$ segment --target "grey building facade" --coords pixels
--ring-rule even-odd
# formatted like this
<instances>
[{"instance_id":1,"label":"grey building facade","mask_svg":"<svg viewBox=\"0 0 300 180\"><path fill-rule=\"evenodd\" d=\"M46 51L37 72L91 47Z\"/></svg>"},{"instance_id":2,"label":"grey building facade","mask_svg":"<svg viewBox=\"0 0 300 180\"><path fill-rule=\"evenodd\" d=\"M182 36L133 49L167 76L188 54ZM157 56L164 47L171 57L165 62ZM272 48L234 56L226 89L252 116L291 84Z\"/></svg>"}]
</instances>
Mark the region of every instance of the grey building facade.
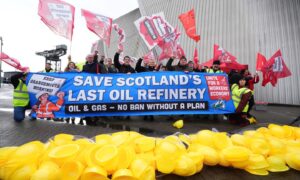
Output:
<instances>
[{"instance_id":1,"label":"grey building facade","mask_svg":"<svg viewBox=\"0 0 300 180\"><path fill-rule=\"evenodd\" d=\"M265 87L261 87L262 75L263 74L259 73L261 81L255 85L255 100L274 103L300 105L300 63L299 59L300 53L300 0L150 0L138 0L139 8L113 21L124 29L126 34L126 41L124 45L125 50L124 53L135 57L139 57L148 52L146 45L139 35L134 24L135 20L142 16L150 16L159 12L163 12L168 22L182 32L179 41L185 52L188 59L192 59L194 48L198 48L200 64L206 61L213 57L213 45L218 44L236 57L238 62L244 64L248 64L250 72L255 73L256 59L258 51L269 59L280 48L285 62L293 76L279 80L275 88L269 84ZM185 34L184 29L178 18L181 13L188 11L193 8L195 9L195 14L197 33L201 35L201 40L197 44ZM105 47L105 54L112 58L117 49L117 36L113 31L110 48Z\"/></svg>"}]
</instances>

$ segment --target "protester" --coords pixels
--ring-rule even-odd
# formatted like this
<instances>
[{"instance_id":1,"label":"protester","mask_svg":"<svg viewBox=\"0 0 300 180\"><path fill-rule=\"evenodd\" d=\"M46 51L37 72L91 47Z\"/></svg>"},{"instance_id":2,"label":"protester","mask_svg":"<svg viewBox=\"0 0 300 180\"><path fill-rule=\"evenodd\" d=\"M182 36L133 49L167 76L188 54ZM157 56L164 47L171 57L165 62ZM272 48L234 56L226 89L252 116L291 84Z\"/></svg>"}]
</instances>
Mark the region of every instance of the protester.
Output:
<instances>
[{"instance_id":1,"label":"protester","mask_svg":"<svg viewBox=\"0 0 300 180\"><path fill-rule=\"evenodd\" d=\"M135 72L134 68L130 65L130 58L129 56L125 56L123 60L125 62L122 64L120 64L119 59L120 54L122 51L123 50L118 50L115 55L114 58L114 64L116 68L117 68L120 73L128 73L126 74L130 73L128 74L132 73L136 73Z\"/></svg>"},{"instance_id":2,"label":"protester","mask_svg":"<svg viewBox=\"0 0 300 180\"><path fill-rule=\"evenodd\" d=\"M172 66L173 60L174 62L174 57L171 57L167 63L166 65L166 69L169 71L189 71L187 63L187 60L185 56L182 56L179 61L179 62L176 66Z\"/></svg>"},{"instance_id":3,"label":"protester","mask_svg":"<svg viewBox=\"0 0 300 180\"><path fill-rule=\"evenodd\" d=\"M207 69L207 73L223 73L223 72L220 68L220 60L215 60L213 63L212 68Z\"/></svg>"},{"instance_id":4,"label":"protester","mask_svg":"<svg viewBox=\"0 0 300 180\"><path fill-rule=\"evenodd\" d=\"M118 69L116 68L112 62L112 59L111 58L107 58L106 61L106 65L105 66L107 70L108 73L118 73Z\"/></svg>"},{"instance_id":5,"label":"protester","mask_svg":"<svg viewBox=\"0 0 300 180\"><path fill-rule=\"evenodd\" d=\"M198 69L199 67L199 65L194 63L193 61L189 61L188 64L188 71L191 72L200 72L202 71Z\"/></svg>"},{"instance_id":6,"label":"protester","mask_svg":"<svg viewBox=\"0 0 300 180\"><path fill-rule=\"evenodd\" d=\"M69 62L67 66L64 71L65 72L80 72L80 71L74 62L70 61Z\"/></svg>"},{"instance_id":7,"label":"protester","mask_svg":"<svg viewBox=\"0 0 300 180\"><path fill-rule=\"evenodd\" d=\"M49 64L48 61L45 66L45 69L39 72L45 73L54 72L54 71L51 66L52 66L50 62Z\"/></svg>"},{"instance_id":8,"label":"protester","mask_svg":"<svg viewBox=\"0 0 300 180\"><path fill-rule=\"evenodd\" d=\"M140 58L137 63L136 66L135 70L137 71L135 72L151 72L158 71L158 69L156 69L160 66L157 66L156 61L153 59L149 59L149 62L147 63L145 63L146 62L142 59L144 58ZM142 66L142 61L143 63L144 61L144 66Z\"/></svg>"},{"instance_id":9,"label":"protester","mask_svg":"<svg viewBox=\"0 0 300 180\"><path fill-rule=\"evenodd\" d=\"M94 62L94 55L90 54L88 55L87 55L86 59L86 63L83 67L83 68L82 72L93 73L97 73L95 74L101 73L101 69L100 65L96 62Z\"/></svg>"},{"instance_id":10,"label":"protester","mask_svg":"<svg viewBox=\"0 0 300 180\"><path fill-rule=\"evenodd\" d=\"M251 74L248 69L243 69L245 70L241 70L241 74L244 78L245 76L246 82L246 86L252 91L254 91L254 84L258 83L259 81L259 77L257 73L253 76ZM254 95L252 95L249 101L249 108L247 113L248 117L251 117L250 112L251 111L253 106L255 103L254 99Z\"/></svg>"},{"instance_id":11,"label":"protester","mask_svg":"<svg viewBox=\"0 0 300 180\"><path fill-rule=\"evenodd\" d=\"M236 109L234 114L229 115L229 120L231 123L238 124L243 126L251 124L256 122L255 117L247 118L247 113L249 106L249 100L252 95L252 91L245 86L246 82L246 79L240 75L237 75L233 77L236 79L232 79L233 83L231 87L232 95L232 99L234 103L234 105Z\"/></svg>"},{"instance_id":12,"label":"protester","mask_svg":"<svg viewBox=\"0 0 300 180\"><path fill-rule=\"evenodd\" d=\"M144 60L144 64L145 66L140 65L142 64L143 58L140 58L137 63L136 66L135 70L138 72L154 72L158 71L160 66L157 66L156 61L153 59L149 59L149 62L147 63L146 64ZM148 117L150 121L153 121L154 120L154 116L152 115L146 116L148 115L144 116L144 120L148 120Z\"/></svg>"},{"instance_id":13,"label":"protester","mask_svg":"<svg viewBox=\"0 0 300 180\"><path fill-rule=\"evenodd\" d=\"M71 57L72 56L68 56L68 61L69 61L67 66L64 71L65 72L80 72L79 68L78 68L74 62L72 62ZM65 118L65 121L69 123L72 122L70 123L75 124L75 118L73 117L71 118ZM79 123L79 124L83 125L82 119Z\"/></svg>"},{"instance_id":14,"label":"protester","mask_svg":"<svg viewBox=\"0 0 300 180\"><path fill-rule=\"evenodd\" d=\"M29 100L29 96L25 82L26 80L27 74L21 72L11 76L11 82L14 87L13 99L14 113L14 118L15 122L22 122L25 118L25 112L27 109L31 109ZM31 118L31 120L35 120L35 118Z\"/></svg>"}]
</instances>

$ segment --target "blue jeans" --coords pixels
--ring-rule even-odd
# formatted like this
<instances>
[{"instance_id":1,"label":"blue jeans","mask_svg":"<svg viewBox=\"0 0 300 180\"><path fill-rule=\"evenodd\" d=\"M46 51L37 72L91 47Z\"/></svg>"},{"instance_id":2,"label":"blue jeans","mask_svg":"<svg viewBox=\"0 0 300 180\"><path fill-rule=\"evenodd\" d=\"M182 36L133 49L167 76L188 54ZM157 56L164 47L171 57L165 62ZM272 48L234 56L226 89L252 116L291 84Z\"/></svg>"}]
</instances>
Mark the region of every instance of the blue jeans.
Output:
<instances>
[{"instance_id":1,"label":"blue jeans","mask_svg":"<svg viewBox=\"0 0 300 180\"><path fill-rule=\"evenodd\" d=\"M24 120L25 118L25 112L27 108L25 107L14 107L14 119L16 122L20 122Z\"/></svg>"}]
</instances>

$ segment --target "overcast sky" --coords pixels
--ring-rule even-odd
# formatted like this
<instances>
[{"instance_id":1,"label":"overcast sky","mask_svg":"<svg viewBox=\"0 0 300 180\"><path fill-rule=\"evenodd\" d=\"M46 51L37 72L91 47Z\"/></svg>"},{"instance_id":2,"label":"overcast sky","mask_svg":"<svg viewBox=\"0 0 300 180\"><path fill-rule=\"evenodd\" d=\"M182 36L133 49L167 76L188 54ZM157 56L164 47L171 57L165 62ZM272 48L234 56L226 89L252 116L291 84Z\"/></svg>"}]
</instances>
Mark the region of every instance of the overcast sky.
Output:
<instances>
[{"instance_id":1,"label":"overcast sky","mask_svg":"<svg viewBox=\"0 0 300 180\"><path fill-rule=\"evenodd\" d=\"M3 39L3 47L2 49L6 54L19 60L23 66L29 66L31 71L41 71L44 67L44 57L35 55L35 52L54 49L56 45L65 44L68 46L68 54L70 54L70 41L53 33L40 19L38 15L38 6L39 0L0 0L0 35ZM83 61L85 57L90 51L92 43L96 41L98 37L86 28L86 23L84 17L81 16L81 8L91 11L95 13L110 17L114 19L123 15L137 8L138 6L137 0L64 0L74 6L75 6L75 25L73 33L72 48L71 54L75 62ZM2 62L2 70L5 72L15 70ZM61 58L63 63L62 68L63 70L67 61L67 55L66 55Z\"/></svg>"}]
</instances>

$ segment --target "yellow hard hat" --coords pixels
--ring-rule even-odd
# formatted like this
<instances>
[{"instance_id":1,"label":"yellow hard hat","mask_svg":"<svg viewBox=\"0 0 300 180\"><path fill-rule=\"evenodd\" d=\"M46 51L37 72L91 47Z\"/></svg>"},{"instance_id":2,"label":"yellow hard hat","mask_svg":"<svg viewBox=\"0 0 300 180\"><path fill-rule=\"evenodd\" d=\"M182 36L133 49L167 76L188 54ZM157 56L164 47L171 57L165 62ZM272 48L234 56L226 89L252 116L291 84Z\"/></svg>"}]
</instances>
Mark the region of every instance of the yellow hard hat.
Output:
<instances>
[{"instance_id":1,"label":"yellow hard hat","mask_svg":"<svg viewBox=\"0 0 300 180\"><path fill-rule=\"evenodd\" d=\"M136 180L138 179L134 177L131 171L132 170L126 169L121 169L117 170L114 174L113 173L112 180Z\"/></svg>"},{"instance_id":2,"label":"yellow hard hat","mask_svg":"<svg viewBox=\"0 0 300 180\"><path fill-rule=\"evenodd\" d=\"M152 151L155 147L155 138L151 137L145 137L143 136L135 140L135 149L137 153Z\"/></svg>"},{"instance_id":3,"label":"yellow hard hat","mask_svg":"<svg viewBox=\"0 0 300 180\"><path fill-rule=\"evenodd\" d=\"M61 173L62 179L74 179L74 180L79 178L81 175L83 171L84 167L81 162L72 160L70 161L69 161L63 164L61 168Z\"/></svg>"},{"instance_id":4,"label":"yellow hard hat","mask_svg":"<svg viewBox=\"0 0 300 180\"><path fill-rule=\"evenodd\" d=\"M247 161L249 158L251 152L247 148L238 146L230 146L226 148L222 151L222 153L227 161L232 162L236 162Z\"/></svg>"},{"instance_id":5,"label":"yellow hard hat","mask_svg":"<svg viewBox=\"0 0 300 180\"><path fill-rule=\"evenodd\" d=\"M64 144L69 143L73 140L74 136L69 134L59 134L55 136L54 135L53 141L55 144L56 145L66 145Z\"/></svg>"},{"instance_id":6,"label":"yellow hard hat","mask_svg":"<svg viewBox=\"0 0 300 180\"><path fill-rule=\"evenodd\" d=\"M269 165L264 156L260 154L251 154L248 161L249 162L246 168L246 169L250 170L261 169L265 169L269 167Z\"/></svg>"},{"instance_id":7,"label":"yellow hard hat","mask_svg":"<svg viewBox=\"0 0 300 180\"><path fill-rule=\"evenodd\" d=\"M107 173L104 169L99 166L94 166L96 167L87 167L84 171L81 176L81 180L85 180L98 179L107 180L110 178L107 178Z\"/></svg>"},{"instance_id":8,"label":"yellow hard hat","mask_svg":"<svg viewBox=\"0 0 300 180\"><path fill-rule=\"evenodd\" d=\"M286 159L285 157L286 162L288 165L290 167L299 171L300 171L300 153L293 152L291 153L286 154Z\"/></svg>"},{"instance_id":9,"label":"yellow hard hat","mask_svg":"<svg viewBox=\"0 0 300 180\"><path fill-rule=\"evenodd\" d=\"M287 167L284 160L278 156L271 156L267 158L267 161L269 164L268 170L272 172L279 172L288 171L289 169L288 165Z\"/></svg>"},{"instance_id":10,"label":"yellow hard hat","mask_svg":"<svg viewBox=\"0 0 300 180\"><path fill-rule=\"evenodd\" d=\"M257 175L264 175L264 176L269 174L269 172L265 169L245 169L246 171L252 174Z\"/></svg>"},{"instance_id":11,"label":"yellow hard hat","mask_svg":"<svg viewBox=\"0 0 300 180\"><path fill-rule=\"evenodd\" d=\"M178 159L175 167L173 173L177 175L184 176L190 176L196 173L196 165L195 163L189 156L185 155L181 155Z\"/></svg>"},{"instance_id":12,"label":"yellow hard hat","mask_svg":"<svg viewBox=\"0 0 300 180\"><path fill-rule=\"evenodd\" d=\"M181 129L184 125L184 124L183 120L178 120L173 123L173 127L178 128L176 129Z\"/></svg>"},{"instance_id":13,"label":"yellow hard hat","mask_svg":"<svg viewBox=\"0 0 300 180\"><path fill-rule=\"evenodd\" d=\"M118 163L119 158L118 153L119 153L118 148L114 145L105 145L96 151L95 156L94 156L97 163L97 164L101 166L110 174L114 171L116 170Z\"/></svg>"},{"instance_id":14,"label":"yellow hard hat","mask_svg":"<svg viewBox=\"0 0 300 180\"><path fill-rule=\"evenodd\" d=\"M40 179L55 180L60 179L61 173L60 175L60 170L58 165L51 161L47 161L42 163L37 171L32 175L31 180L42 180Z\"/></svg>"},{"instance_id":15,"label":"yellow hard hat","mask_svg":"<svg viewBox=\"0 0 300 180\"><path fill-rule=\"evenodd\" d=\"M78 153L80 149L80 146L77 144L67 144L65 145L61 145L54 148L48 153L48 156L54 161L60 165L61 165L65 162L74 158L75 158Z\"/></svg>"},{"instance_id":16,"label":"yellow hard hat","mask_svg":"<svg viewBox=\"0 0 300 180\"><path fill-rule=\"evenodd\" d=\"M281 126L274 124L269 124L268 127L270 131L271 134L276 137L280 138L284 138L285 136L285 131L282 126Z\"/></svg>"},{"instance_id":17,"label":"yellow hard hat","mask_svg":"<svg viewBox=\"0 0 300 180\"><path fill-rule=\"evenodd\" d=\"M37 169L37 165L33 163L29 163L31 164L26 164L22 166L12 173L13 174L9 176L9 179L19 179L17 180L26 179L30 179L31 177Z\"/></svg>"}]
</instances>

